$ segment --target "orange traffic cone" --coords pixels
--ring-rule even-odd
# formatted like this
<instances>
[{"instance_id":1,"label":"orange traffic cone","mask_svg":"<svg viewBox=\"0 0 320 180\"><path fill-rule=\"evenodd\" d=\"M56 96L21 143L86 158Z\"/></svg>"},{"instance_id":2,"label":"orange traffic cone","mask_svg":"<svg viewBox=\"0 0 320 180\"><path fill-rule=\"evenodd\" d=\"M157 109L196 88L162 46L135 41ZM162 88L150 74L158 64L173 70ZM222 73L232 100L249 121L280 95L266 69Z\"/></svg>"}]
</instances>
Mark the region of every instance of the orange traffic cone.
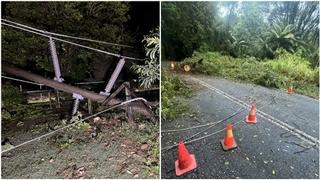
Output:
<instances>
[{"instance_id":1,"label":"orange traffic cone","mask_svg":"<svg viewBox=\"0 0 320 180\"><path fill-rule=\"evenodd\" d=\"M257 111L256 106L255 102L254 104L253 102L251 109L252 110L254 110L256 112Z\"/></svg>"},{"instance_id":2,"label":"orange traffic cone","mask_svg":"<svg viewBox=\"0 0 320 180\"><path fill-rule=\"evenodd\" d=\"M221 140L221 144L223 148L224 151L225 149L225 151L233 149L237 147L237 145L233 136L233 131L232 124L228 123L230 124L227 124L226 130L226 134L224 140Z\"/></svg>"},{"instance_id":3,"label":"orange traffic cone","mask_svg":"<svg viewBox=\"0 0 320 180\"><path fill-rule=\"evenodd\" d=\"M288 94L293 94L293 86L289 86L288 89Z\"/></svg>"},{"instance_id":4,"label":"orange traffic cone","mask_svg":"<svg viewBox=\"0 0 320 180\"><path fill-rule=\"evenodd\" d=\"M257 105L253 104L250 111L249 110L249 114L250 115L246 116L246 122L249 123L257 123L256 113L257 109L256 111L256 106Z\"/></svg>"},{"instance_id":5,"label":"orange traffic cone","mask_svg":"<svg viewBox=\"0 0 320 180\"><path fill-rule=\"evenodd\" d=\"M189 154L189 153L183 142L180 142L178 146L178 160L175 161L175 165L176 175L179 176L180 176L196 168L197 166L196 160L195 159L195 155L193 154Z\"/></svg>"}]
</instances>

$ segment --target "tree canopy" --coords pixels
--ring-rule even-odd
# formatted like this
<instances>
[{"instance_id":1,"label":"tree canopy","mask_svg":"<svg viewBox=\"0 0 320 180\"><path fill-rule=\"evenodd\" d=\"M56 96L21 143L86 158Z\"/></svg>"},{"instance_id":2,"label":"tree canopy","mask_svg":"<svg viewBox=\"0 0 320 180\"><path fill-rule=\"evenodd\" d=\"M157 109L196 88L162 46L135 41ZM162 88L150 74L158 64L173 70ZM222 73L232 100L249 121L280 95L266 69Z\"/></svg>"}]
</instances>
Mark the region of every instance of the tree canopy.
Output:
<instances>
[{"instance_id":1,"label":"tree canopy","mask_svg":"<svg viewBox=\"0 0 320 180\"><path fill-rule=\"evenodd\" d=\"M235 57L240 57L253 56L259 60L263 60L267 58L271 59L275 58L277 49L281 48L286 50L291 53L299 51L315 66L318 66L319 50L319 2L194 2L190 3L186 2L164 2L162 5L162 53L165 58L179 60L192 55L193 51L217 51Z\"/></svg>"},{"instance_id":2,"label":"tree canopy","mask_svg":"<svg viewBox=\"0 0 320 180\"><path fill-rule=\"evenodd\" d=\"M115 53L124 53L136 57L144 57L143 43L141 43L144 34L157 27L157 12L146 11L149 17L147 22L142 18L141 14L134 13L138 6L142 6L147 9L151 7L156 7L157 3L104 2L2 2L2 18L10 20L43 30L80 37L84 37L108 42L133 45L135 48L122 49L119 47L81 41L81 44ZM17 65L24 68L31 69L35 72L49 73L53 73L53 68L48 43L48 38L42 37L18 30L6 26L2 26L2 58L3 62ZM63 43L56 42L57 50L63 76L78 81L87 78L94 78L93 72L101 68L109 66L115 58Z\"/></svg>"},{"instance_id":3,"label":"tree canopy","mask_svg":"<svg viewBox=\"0 0 320 180\"><path fill-rule=\"evenodd\" d=\"M200 47L202 42L206 40L212 29L213 23L216 16L214 11L211 9L215 9L214 4L207 2L166 2L162 4L162 20L161 24L162 40L163 47L166 57L178 58L182 58L186 56L190 56L194 51Z\"/></svg>"}]
</instances>

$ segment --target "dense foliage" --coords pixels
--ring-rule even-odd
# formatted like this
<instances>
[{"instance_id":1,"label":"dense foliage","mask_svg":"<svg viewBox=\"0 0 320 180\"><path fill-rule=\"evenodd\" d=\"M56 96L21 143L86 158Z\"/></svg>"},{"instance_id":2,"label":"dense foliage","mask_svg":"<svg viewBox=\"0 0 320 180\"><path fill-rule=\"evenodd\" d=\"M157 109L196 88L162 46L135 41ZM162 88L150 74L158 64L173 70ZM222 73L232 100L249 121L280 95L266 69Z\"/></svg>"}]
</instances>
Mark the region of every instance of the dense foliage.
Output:
<instances>
[{"instance_id":1,"label":"dense foliage","mask_svg":"<svg viewBox=\"0 0 320 180\"><path fill-rule=\"evenodd\" d=\"M171 75L170 73L163 70L161 74L161 116L162 120L171 120L176 118L180 115L188 110L188 106L184 103L181 97L186 97L191 96L192 92L191 88L178 78Z\"/></svg>"},{"instance_id":2,"label":"dense foliage","mask_svg":"<svg viewBox=\"0 0 320 180\"><path fill-rule=\"evenodd\" d=\"M152 31L151 32L150 34L145 36L143 40L144 44L145 51L148 58L147 60L146 60L144 65L133 65L132 68L135 72L139 74L139 80L141 84L139 85L145 88L150 88L152 84L155 84L155 82L159 82L160 78L160 65L159 63L160 45L159 30L157 29Z\"/></svg>"},{"instance_id":3,"label":"dense foliage","mask_svg":"<svg viewBox=\"0 0 320 180\"><path fill-rule=\"evenodd\" d=\"M150 4L123 2L2 2L2 18L28 25L40 29L58 33L116 43L133 45L135 48L127 48L121 49L120 47L75 40L75 41L88 46L119 54L129 55L135 57L143 57L143 46L141 42L142 38L141 32L148 32L157 26L150 27L156 22L147 22L136 13L137 6L148 7ZM32 69L33 72L52 77L53 73L53 68L48 43L48 38L43 37L2 25L2 61L8 63L20 66L25 69ZM94 79L94 72L104 71L113 64L116 58L64 43L56 42L58 57L60 62L62 74L64 78L76 81L80 81L86 78ZM150 17L157 13L146 11ZM144 30L140 28L142 21ZM130 66L130 63L125 64Z\"/></svg>"},{"instance_id":4,"label":"dense foliage","mask_svg":"<svg viewBox=\"0 0 320 180\"><path fill-rule=\"evenodd\" d=\"M249 56L254 57L259 61L266 59L273 59L277 57L277 50L281 48L291 53L299 51L301 55L307 59L313 67L319 66L318 57L319 59L319 2L313 2L168 2L162 3L162 50L163 56L167 59L172 59L181 60L186 57L190 57L195 50L204 52L209 51L217 51L223 54L235 57L245 57Z\"/></svg>"},{"instance_id":5,"label":"dense foliage","mask_svg":"<svg viewBox=\"0 0 320 180\"><path fill-rule=\"evenodd\" d=\"M118 43L123 42L123 39L130 39L123 35L125 32L124 25L129 19L128 13L129 7L127 3L116 2L114 3L104 3L90 2L86 3L68 2L69 3L45 2L38 3L30 2L16 2L6 4L4 18L9 19L41 29L53 32L62 33L81 37L85 37ZM16 64L31 69L52 72L53 70L48 44L49 39L3 26L2 31L2 58L4 62ZM63 75L68 76L80 80L91 75L88 67L92 67L92 60L99 61L105 61L104 55L95 53L66 44L57 42L56 45ZM110 51L116 51L115 47L100 47L99 48ZM97 44L89 43L93 47L98 47Z\"/></svg>"},{"instance_id":6,"label":"dense foliage","mask_svg":"<svg viewBox=\"0 0 320 180\"><path fill-rule=\"evenodd\" d=\"M211 28L213 25L213 20L215 19L214 12L210 9L214 9L213 3L203 2L166 2L162 4L162 9L161 7L162 15L161 29L162 35L162 51L165 55L165 57L172 58L176 58L180 59L192 55L193 51L197 49L201 46L202 42L209 38L208 34L211 34Z\"/></svg>"},{"instance_id":7,"label":"dense foliage","mask_svg":"<svg viewBox=\"0 0 320 180\"><path fill-rule=\"evenodd\" d=\"M2 120L5 121L21 121L26 119L27 118L34 118L39 116L40 115L44 115L46 114L48 109L42 106L42 107L37 106L28 104L25 95L16 87L12 85L7 84L3 84L5 85L2 85L1 98L1 106L2 112L1 110Z\"/></svg>"},{"instance_id":8,"label":"dense foliage","mask_svg":"<svg viewBox=\"0 0 320 180\"><path fill-rule=\"evenodd\" d=\"M314 97L318 97L319 81L319 67L315 70L311 67L310 62L305 59L302 55L297 54L292 54L282 49L278 51L276 59L263 62L258 62L255 57L239 58L235 58L231 56L221 54L217 52L209 52L203 53L199 52L195 52L192 57L188 58L181 62L181 64L194 64L192 68L192 72L205 73L211 75L215 75L234 80L239 80L247 82L250 82L268 87L273 87L283 89L287 89L289 85L293 85L296 92L308 95ZM201 63L196 63L201 59L203 59Z\"/></svg>"},{"instance_id":9,"label":"dense foliage","mask_svg":"<svg viewBox=\"0 0 320 180\"><path fill-rule=\"evenodd\" d=\"M204 73L206 74L215 75L234 80L240 80L265 86L283 89L287 89L289 85L294 85L296 92L318 98L319 83L319 3L315 1L307 2L252 2L241 1L237 2L162 2L162 56L164 60L182 61L180 65L187 64L192 65L192 72Z\"/></svg>"},{"instance_id":10,"label":"dense foliage","mask_svg":"<svg viewBox=\"0 0 320 180\"><path fill-rule=\"evenodd\" d=\"M149 61L141 62L152 66L150 71L155 71L154 76L147 84L156 83L159 78L159 55L148 51L155 47L150 44L149 40L152 36L156 37L155 33L148 36L143 41L143 36L147 34L158 26L158 13L154 7L158 10L158 3L130 2L2 2L2 18L47 31L74 36L81 37L115 43L132 45L133 48L121 48L118 46L114 46L70 39L65 39L78 43L110 52L127 56L144 58L146 53ZM36 35L9 27L2 24L1 35L1 41L2 45L1 56L2 63L13 65L40 75L53 78L54 74L50 51L49 52L48 38ZM116 58L68 44L56 41L56 47L62 75L66 82L70 83L95 79L95 74L102 74L102 76L107 76L113 72L113 68L118 59ZM26 94L22 93L17 87L10 85L11 81L2 80L8 84L2 86L2 116L4 120L23 120L23 117L31 117L37 113L44 114L45 112L42 107L34 107L26 102ZM129 68L133 63L128 60L119 79L129 80L133 79L133 71L128 72ZM141 13L140 9L151 7ZM155 41L159 47L159 38ZM149 18L143 18L147 14Z\"/></svg>"}]
</instances>

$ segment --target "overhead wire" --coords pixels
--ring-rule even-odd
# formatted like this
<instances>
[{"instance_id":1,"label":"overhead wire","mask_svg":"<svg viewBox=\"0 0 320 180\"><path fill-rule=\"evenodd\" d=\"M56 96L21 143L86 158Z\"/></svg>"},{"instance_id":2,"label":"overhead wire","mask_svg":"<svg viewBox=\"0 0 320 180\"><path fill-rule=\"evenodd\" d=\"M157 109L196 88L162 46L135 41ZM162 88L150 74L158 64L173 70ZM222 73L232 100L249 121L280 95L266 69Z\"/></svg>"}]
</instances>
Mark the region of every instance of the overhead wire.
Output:
<instances>
[{"instance_id":1,"label":"overhead wire","mask_svg":"<svg viewBox=\"0 0 320 180\"><path fill-rule=\"evenodd\" d=\"M63 37L73 39L85 41L97 43L109 45L123 47L129 48L133 48L133 46L125 45L117 43L106 42L106 41L95 40L87 38L73 36L57 33L52 32L48 31L46 31L39 29L26 25L9 20L5 19L2 19L2 21L4 21L8 23L15 24L15 25L30 29L36 31L40 32L44 34L47 34L55 36Z\"/></svg>"},{"instance_id":2,"label":"overhead wire","mask_svg":"<svg viewBox=\"0 0 320 180\"><path fill-rule=\"evenodd\" d=\"M41 84L30 81L24 80L19 79L6 76L2 75L0 76L3 78L8 79L20 82L24 82L25 83L37 85L42 86L44 86L44 84Z\"/></svg>"},{"instance_id":3,"label":"overhead wire","mask_svg":"<svg viewBox=\"0 0 320 180\"><path fill-rule=\"evenodd\" d=\"M122 55L105 51L76 43L59 38L53 36L58 36L68 38L99 43L107 44L117 46L128 47L132 47L130 46L113 43L109 43L107 42L94 40L86 38L81 38L73 36L65 35L41 30L28 26L8 20L2 19L4 21L8 23L1 22L1 24L7 26L24 31L35 34L45 37L51 38L55 40L73 45L87 49L102 53L120 58L123 58L129 60L144 61L145 59L136 58ZM143 98L135 98L115 105L104 110L89 116L76 122L60 128L53 131L45 134L38 137L22 143L18 145L12 147L8 149L1 152L2 153L4 153L20 147L22 146L30 143L53 134L64 129L75 125L76 124L84 121L91 118L108 111L123 105L130 103L134 101L141 101L148 102ZM2 75L2 77L13 80L32 84L41 85L43 84L40 84L29 81L22 80L14 78L7 77ZM12 24L7 24L10 23Z\"/></svg>"},{"instance_id":4,"label":"overhead wire","mask_svg":"<svg viewBox=\"0 0 320 180\"><path fill-rule=\"evenodd\" d=\"M16 78L9 77L4 75L1 75L1 77L7 79L15 81L22 82L26 83L31 84L42 86L46 86L45 84L41 84L34 82L20 79ZM73 84L79 85L83 85L96 84L100 84L105 82L103 81L95 81L91 82L77 82Z\"/></svg>"},{"instance_id":5,"label":"overhead wire","mask_svg":"<svg viewBox=\"0 0 320 180\"><path fill-rule=\"evenodd\" d=\"M105 81L95 81L91 82L78 82L73 84L79 85L83 85L94 84L98 84L105 83Z\"/></svg>"},{"instance_id":6,"label":"overhead wire","mask_svg":"<svg viewBox=\"0 0 320 180\"><path fill-rule=\"evenodd\" d=\"M131 57L127 56L123 56L119 54L109 52L99 49L98 49L83 45L69 41L59 38L48 35L32 30L17 26L14 25L1 22L1 25L3 25L18 29L24 31L39 35L45 37L51 38L58 41L70 44L76 46L91 50L105 54L119 58L123 58L127 60L144 61L145 59Z\"/></svg>"}]
</instances>

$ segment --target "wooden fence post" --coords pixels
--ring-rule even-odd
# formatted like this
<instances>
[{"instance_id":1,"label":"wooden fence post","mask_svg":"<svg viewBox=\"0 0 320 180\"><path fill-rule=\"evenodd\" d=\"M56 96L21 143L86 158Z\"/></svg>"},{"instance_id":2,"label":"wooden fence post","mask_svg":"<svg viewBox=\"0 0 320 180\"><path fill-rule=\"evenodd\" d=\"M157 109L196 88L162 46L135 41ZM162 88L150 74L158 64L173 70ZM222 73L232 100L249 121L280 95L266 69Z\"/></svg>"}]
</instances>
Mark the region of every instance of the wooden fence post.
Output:
<instances>
[{"instance_id":1,"label":"wooden fence post","mask_svg":"<svg viewBox=\"0 0 320 180\"><path fill-rule=\"evenodd\" d=\"M132 109L130 105L128 105L126 109L126 115L128 119L128 121L131 125L132 124L134 123ZM130 88L130 84L128 83L126 88L125 86L125 90L126 100L130 100L131 98L131 94L129 89L127 88Z\"/></svg>"},{"instance_id":2,"label":"wooden fence post","mask_svg":"<svg viewBox=\"0 0 320 180\"><path fill-rule=\"evenodd\" d=\"M93 114L92 102L89 98L88 100L88 112L90 115Z\"/></svg>"},{"instance_id":3,"label":"wooden fence post","mask_svg":"<svg viewBox=\"0 0 320 180\"><path fill-rule=\"evenodd\" d=\"M51 92L49 90L48 94L49 100L50 109L52 109L52 103L51 96Z\"/></svg>"}]
</instances>

